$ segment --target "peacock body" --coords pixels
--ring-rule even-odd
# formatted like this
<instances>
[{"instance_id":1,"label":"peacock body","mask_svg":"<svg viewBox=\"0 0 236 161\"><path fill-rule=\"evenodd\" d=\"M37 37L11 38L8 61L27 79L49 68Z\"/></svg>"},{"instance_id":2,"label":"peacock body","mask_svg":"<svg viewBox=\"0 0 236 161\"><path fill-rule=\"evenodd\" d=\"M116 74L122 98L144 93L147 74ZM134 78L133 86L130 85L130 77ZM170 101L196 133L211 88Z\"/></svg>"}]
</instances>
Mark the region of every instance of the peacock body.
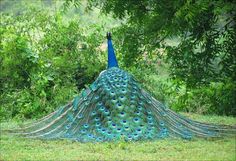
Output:
<instances>
[{"instance_id":1,"label":"peacock body","mask_svg":"<svg viewBox=\"0 0 236 161\"><path fill-rule=\"evenodd\" d=\"M101 72L97 79L89 87L67 104L59 109L38 121L15 131L17 133L30 138L55 139L64 138L84 142L97 142L117 140L125 140L129 141L144 140L150 140L169 137L178 137L186 139L190 139L194 137L221 137L227 135L236 135L236 127L220 125L208 124L191 120L176 113L151 96L148 92L145 91L132 75L125 71L119 68L112 45L110 33L108 35L108 66L107 70Z\"/></svg>"}]
</instances>

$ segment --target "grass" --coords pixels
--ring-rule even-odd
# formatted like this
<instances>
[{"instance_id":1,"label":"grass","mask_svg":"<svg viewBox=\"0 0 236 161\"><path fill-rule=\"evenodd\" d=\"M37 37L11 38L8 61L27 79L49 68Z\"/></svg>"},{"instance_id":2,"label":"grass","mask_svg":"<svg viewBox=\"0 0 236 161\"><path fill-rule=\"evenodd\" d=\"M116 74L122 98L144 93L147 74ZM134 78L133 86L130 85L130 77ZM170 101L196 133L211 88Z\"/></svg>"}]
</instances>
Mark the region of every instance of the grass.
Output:
<instances>
[{"instance_id":1,"label":"grass","mask_svg":"<svg viewBox=\"0 0 236 161\"><path fill-rule=\"evenodd\" d=\"M235 151L236 147L236 138L227 138L214 140L196 139L190 141L178 139L167 139L150 142L127 142L93 143L81 143L64 140L50 140L52 141L26 139L10 135L2 131L1 136L1 142L0 151L1 153L0 160L215 160L221 160L232 161L236 160L236 155ZM205 116L194 114L188 114L183 114L200 121L224 124L236 124L236 121L234 117L213 116ZM17 126L16 122L11 121L9 122L1 123L2 130Z\"/></svg>"}]
</instances>

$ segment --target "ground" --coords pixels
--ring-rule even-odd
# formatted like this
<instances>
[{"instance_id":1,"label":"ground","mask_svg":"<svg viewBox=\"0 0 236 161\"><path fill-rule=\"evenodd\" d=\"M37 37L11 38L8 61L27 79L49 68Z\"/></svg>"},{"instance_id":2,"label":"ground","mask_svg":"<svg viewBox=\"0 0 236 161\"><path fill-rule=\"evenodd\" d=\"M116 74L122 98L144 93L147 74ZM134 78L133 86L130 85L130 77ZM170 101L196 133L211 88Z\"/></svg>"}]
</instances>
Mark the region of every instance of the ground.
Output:
<instances>
[{"instance_id":1,"label":"ground","mask_svg":"<svg viewBox=\"0 0 236 161\"><path fill-rule=\"evenodd\" d=\"M122 142L99 143L81 143L64 140L53 140L51 141L26 139L10 135L3 131L1 131L0 160L182 160L205 160L236 161L236 138L210 139L195 139L190 141L178 139L169 139L145 142L128 142L120 141ZM235 125L236 121L234 117L212 116L206 116L194 114L183 114L196 120L221 124ZM7 129L16 126L17 122L12 121L1 123L1 130Z\"/></svg>"}]
</instances>

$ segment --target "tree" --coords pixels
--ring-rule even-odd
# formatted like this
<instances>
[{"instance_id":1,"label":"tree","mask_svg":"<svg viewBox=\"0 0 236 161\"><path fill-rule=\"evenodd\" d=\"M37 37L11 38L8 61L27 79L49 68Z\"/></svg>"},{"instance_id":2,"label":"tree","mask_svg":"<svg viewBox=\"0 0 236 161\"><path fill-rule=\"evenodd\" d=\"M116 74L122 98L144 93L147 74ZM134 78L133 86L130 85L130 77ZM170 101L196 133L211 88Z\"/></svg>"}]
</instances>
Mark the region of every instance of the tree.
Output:
<instances>
[{"instance_id":1,"label":"tree","mask_svg":"<svg viewBox=\"0 0 236 161\"><path fill-rule=\"evenodd\" d=\"M213 81L218 81L222 82L236 80L235 70L236 58L235 54L236 48L236 11L235 13L236 5L235 1L226 1L222 0L218 1L206 0L187 0L175 1L155 0L157 1L143 0L136 1L130 0L90 0L88 7L91 8L95 6L100 8L106 14L112 13L117 18L128 21L117 30L121 33L124 39L120 42L123 47L125 65L134 65L139 58L143 57L143 53L151 53L165 58L170 64L172 78L184 82L189 87L195 87L207 84ZM181 42L176 46L172 46L164 40L176 38ZM164 53L157 52L159 48L164 48Z\"/></svg>"},{"instance_id":2,"label":"tree","mask_svg":"<svg viewBox=\"0 0 236 161\"><path fill-rule=\"evenodd\" d=\"M144 59L149 56L154 60L158 57L166 61L169 65L169 70L172 81L178 84L183 84L186 88L186 95L191 90L204 91L204 95L208 97L211 101L212 108L220 114L231 114L236 115L236 111L234 107L236 103L234 97L236 94L236 36L236 4L234 0L183 0L177 1L155 0L141 0L137 1L131 0L88 0L88 8L99 7L104 14L111 14L116 18L124 20L124 23L113 31L115 36L114 40L119 53L122 53L121 59L124 67L134 67L139 68L148 64ZM178 39L177 43L173 44L167 42ZM65 1L74 3L79 0L69 0ZM184 101L188 100L188 96L184 97Z\"/></svg>"}]
</instances>

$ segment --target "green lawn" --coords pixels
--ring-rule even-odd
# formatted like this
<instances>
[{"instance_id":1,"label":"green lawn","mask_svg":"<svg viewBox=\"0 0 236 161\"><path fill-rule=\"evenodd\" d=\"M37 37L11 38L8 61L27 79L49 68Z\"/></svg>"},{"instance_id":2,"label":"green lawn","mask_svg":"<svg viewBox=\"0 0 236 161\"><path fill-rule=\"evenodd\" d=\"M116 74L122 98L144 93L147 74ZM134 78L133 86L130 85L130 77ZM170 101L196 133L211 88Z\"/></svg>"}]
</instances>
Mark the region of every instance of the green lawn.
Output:
<instances>
[{"instance_id":1,"label":"green lawn","mask_svg":"<svg viewBox=\"0 0 236 161\"><path fill-rule=\"evenodd\" d=\"M190 141L175 139L171 139L159 140L151 142L122 142L100 143L81 143L64 140L58 140L48 141L27 139L9 135L5 132L1 132L1 140L0 151L1 153L0 160L182 160L197 160L195 161L204 160L214 160L236 161L236 138L228 138L213 140L197 139ZM205 116L194 114L183 114L200 121L224 124L236 124L236 120L232 117L212 116ZM1 129L5 129L16 126L16 122L9 122L1 123Z\"/></svg>"}]
</instances>

